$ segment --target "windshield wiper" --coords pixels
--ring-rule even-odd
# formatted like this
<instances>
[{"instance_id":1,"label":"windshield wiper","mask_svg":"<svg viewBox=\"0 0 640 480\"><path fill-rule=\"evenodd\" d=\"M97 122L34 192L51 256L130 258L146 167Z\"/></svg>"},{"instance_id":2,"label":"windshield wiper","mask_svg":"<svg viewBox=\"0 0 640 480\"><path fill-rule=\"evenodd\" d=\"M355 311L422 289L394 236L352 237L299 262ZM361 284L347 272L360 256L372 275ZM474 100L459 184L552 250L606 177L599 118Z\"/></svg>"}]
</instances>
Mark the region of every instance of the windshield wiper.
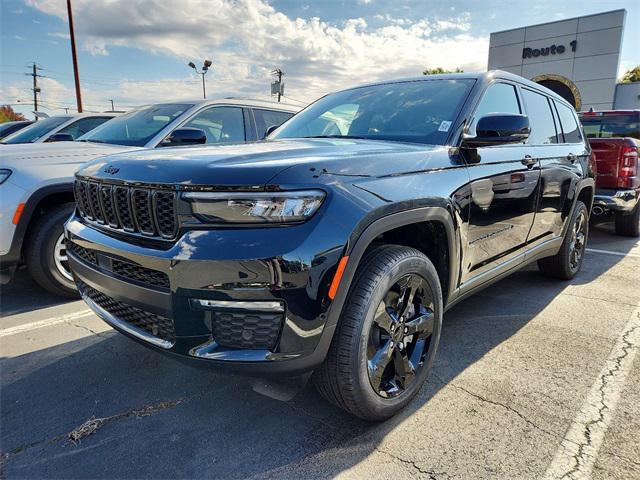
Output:
<instances>
[{"instance_id":1,"label":"windshield wiper","mask_svg":"<svg viewBox=\"0 0 640 480\"><path fill-rule=\"evenodd\" d=\"M335 138L354 139L368 139L368 137L361 136L345 135L319 135L315 136L311 136L301 137L304 138Z\"/></svg>"},{"instance_id":2,"label":"windshield wiper","mask_svg":"<svg viewBox=\"0 0 640 480\"><path fill-rule=\"evenodd\" d=\"M87 139L78 139L80 140L76 140L76 142L82 142L99 143L105 144L109 142L107 142L103 140Z\"/></svg>"}]
</instances>

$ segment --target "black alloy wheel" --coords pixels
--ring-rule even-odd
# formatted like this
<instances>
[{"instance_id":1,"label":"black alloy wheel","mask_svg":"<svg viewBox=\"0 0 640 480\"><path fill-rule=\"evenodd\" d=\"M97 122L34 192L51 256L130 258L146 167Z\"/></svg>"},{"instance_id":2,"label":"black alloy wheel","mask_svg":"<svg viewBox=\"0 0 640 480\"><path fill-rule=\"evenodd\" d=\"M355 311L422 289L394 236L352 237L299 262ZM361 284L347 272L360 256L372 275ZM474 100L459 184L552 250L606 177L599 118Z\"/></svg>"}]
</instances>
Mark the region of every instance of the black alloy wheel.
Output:
<instances>
[{"instance_id":1,"label":"black alloy wheel","mask_svg":"<svg viewBox=\"0 0 640 480\"><path fill-rule=\"evenodd\" d=\"M377 394L385 398L398 396L408 389L415 380L420 369L424 367L424 361L429 348L434 326L434 317L432 294L426 281L417 274L408 274L399 279L389 290L379 305L369 331L367 353L369 379L372 387Z\"/></svg>"}]
</instances>

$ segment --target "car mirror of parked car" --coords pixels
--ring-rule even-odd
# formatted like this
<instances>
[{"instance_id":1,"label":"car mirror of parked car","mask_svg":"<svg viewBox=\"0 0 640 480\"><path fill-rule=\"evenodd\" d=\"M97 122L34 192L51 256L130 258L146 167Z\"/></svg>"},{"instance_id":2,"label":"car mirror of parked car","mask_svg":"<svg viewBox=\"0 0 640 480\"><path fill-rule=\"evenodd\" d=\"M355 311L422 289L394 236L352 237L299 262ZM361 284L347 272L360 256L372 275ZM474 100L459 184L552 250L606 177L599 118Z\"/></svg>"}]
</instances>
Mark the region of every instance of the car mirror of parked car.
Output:
<instances>
[{"instance_id":1,"label":"car mirror of parked car","mask_svg":"<svg viewBox=\"0 0 640 480\"><path fill-rule=\"evenodd\" d=\"M268 137L271 133L275 131L280 125L270 125L266 130L263 138L264 138Z\"/></svg>"},{"instance_id":2,"label":"car mirror of parked car","mask_svg":"<svg viewBox=\"0 0 640 480\"><path fill-rule=\"evenodd\" d=\"M205 144L207 140L206 133L201 129L184 127L186 128L179 128L173 131L160 145L165 147L170 146L179 146L190 145Z\"/></svg>"},{"instance_id":3,"label":"car mirror of parked car","mask_svg":"<svg viewBox=\"0 0 640 480\"><path fill-rule=\"evenodd\" d=\"M463 140L463 146L471 148L504 144L519 143L526 141L529 136L531 131L528 117L526 115L512 114L490 114L480 118L477 123L475 136L465 136Z\"/></svg>"},{"instance_id":4,"label":"car mirror of parked car","mask_svg":"<svg viewBox=\"0 0 640 480\"><path fill-rule=\"evenodd\" d=\"M48 142L55 142L70 141L74 141L74 136L68 133L57 133L55 134L54 134L45 141Z\"/></svg>"}]
</instances>

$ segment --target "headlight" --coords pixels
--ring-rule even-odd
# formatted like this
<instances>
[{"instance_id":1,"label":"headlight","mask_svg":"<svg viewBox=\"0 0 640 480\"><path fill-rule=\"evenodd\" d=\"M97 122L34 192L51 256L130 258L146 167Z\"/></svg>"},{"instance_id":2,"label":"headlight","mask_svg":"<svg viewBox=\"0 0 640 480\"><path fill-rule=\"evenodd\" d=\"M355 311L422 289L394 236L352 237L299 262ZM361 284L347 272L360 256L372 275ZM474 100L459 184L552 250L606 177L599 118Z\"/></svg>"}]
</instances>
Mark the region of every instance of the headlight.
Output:
<instances>
[{"instance_id":1,"label":"headlight","mask_svg":"<svg viewBox=\"0 0 640 480\"><path fill-rule=\"evenodd\" d=\"M8 169L0 169L0 184L2 184L9 178L12 173L12 171Z\"/></svg>"},{"instance_id":2,"label":"headlight","mask_svg":"<svg viewBox=\"0 0 640 480\"><path fill-rule=\"evenodd\" d=\"M193 214L202 221L212 223L231 223L235 224L258 223L293 223L307 220L317 211L325 197L325 193L319 190L309 190L305 191L273 192L190 192L183 194L183 198L191 203Z\"/></svg>"}]
</instances>

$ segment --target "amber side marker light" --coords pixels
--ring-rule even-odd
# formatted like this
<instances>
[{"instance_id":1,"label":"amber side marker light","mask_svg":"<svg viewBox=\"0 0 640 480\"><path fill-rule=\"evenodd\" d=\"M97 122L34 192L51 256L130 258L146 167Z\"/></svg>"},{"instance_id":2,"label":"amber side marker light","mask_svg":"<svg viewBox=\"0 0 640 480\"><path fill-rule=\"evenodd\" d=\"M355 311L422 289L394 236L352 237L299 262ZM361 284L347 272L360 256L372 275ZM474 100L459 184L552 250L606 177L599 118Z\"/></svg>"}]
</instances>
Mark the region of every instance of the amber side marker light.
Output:
<instances>
[{"instance_id":1,"label":"amber side marker light","mask_svg":"<svg viewBox=\"0 0 640 480\"><path fill-rule=\"evenodd\" d=\"M20 203L17 207L14 213L12 221L13 224L16 225L18 224L22 214L25 207L25 203Z\"/></svg>"},{"instance_id":2,"label":"amber side marker light","mask_svg":"<svg viewBox=\"0 0 640 480\"><path fill-rule=\"evenodd\" d=\"M334 299L336 294L348 260L350 258L347 256L343 256L340 260L335 274L330 287L328 294L329 298L332 300Z\"/></svg>"}]
</instances>

